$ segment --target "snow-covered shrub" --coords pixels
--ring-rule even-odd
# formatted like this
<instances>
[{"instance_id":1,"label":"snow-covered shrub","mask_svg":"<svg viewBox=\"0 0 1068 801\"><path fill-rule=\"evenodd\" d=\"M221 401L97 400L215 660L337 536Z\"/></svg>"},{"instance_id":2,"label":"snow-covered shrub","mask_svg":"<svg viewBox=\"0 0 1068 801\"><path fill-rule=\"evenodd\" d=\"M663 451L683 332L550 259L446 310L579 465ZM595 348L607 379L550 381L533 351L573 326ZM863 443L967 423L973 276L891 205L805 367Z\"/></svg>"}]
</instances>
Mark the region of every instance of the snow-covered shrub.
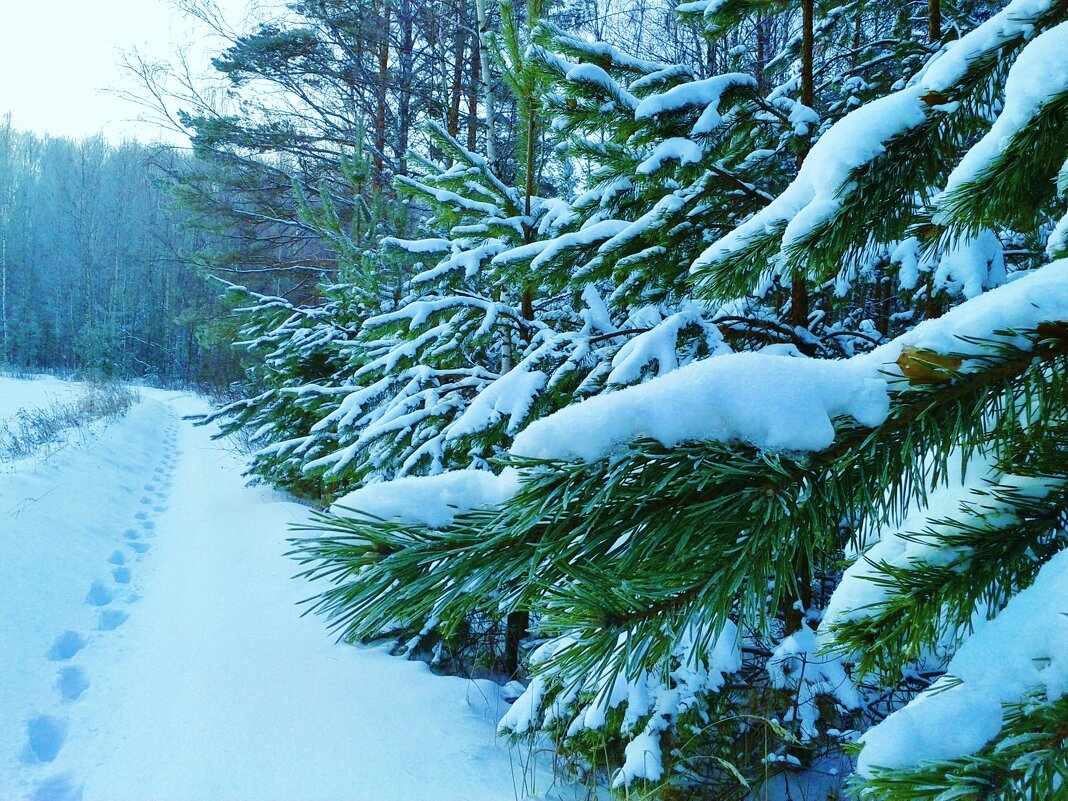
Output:
<instances>
[{"instance_id":1,"label":"snow-covered shrub","mask_svg":"<svg viewBox=\"0 0 1068 801\"><path fill-rule=\"evenodd\" d=\"M78 394L68 401L54 400L46 406L19 410L11 417L0 421L0 461L11 461L25 457L59 442L69 432L86 428L99 421L111 421L126 414L139 399L137 392L125 385L117 383L91 382L81 386Z\"/></svg>"}]
</instances>

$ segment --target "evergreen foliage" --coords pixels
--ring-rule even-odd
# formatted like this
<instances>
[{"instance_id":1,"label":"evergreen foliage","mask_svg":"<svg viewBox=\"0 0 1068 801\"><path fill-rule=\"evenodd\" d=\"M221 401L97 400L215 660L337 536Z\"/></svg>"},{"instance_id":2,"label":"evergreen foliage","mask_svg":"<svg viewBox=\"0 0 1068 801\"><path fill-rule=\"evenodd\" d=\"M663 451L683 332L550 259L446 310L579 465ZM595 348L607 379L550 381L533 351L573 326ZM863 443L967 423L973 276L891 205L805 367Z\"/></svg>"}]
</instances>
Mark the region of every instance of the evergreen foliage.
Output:
<instances>
[{"instance_id":1,"label":"evergreen foliage","mask_svg":"<svg viewBox=\"0 0 1068 801\"><path fill-rule=\"evenodd\" d=\"M369 485L346 496L296 546L308 576L332 582L315 605L347 639L373 637L390 626L455 633L475 615L532 612L538 638L528 660L532 681L501 724L516 737L544 735L621 789L637 782L740 798L760 786L810 782L815 768L842 765L850 731L867 728L854 780L863 798L880 799L1052 797L1063 789L1063 644L1005 635L1028 610L1054 628L1066 522L1065 461L1068 349L1066 265L1042 263L1062 245L1063 178L1066 8L1063 3L1016 0L996 13L957 9L945 45L895 39L884 47L840 35L852 22L866 35L879 28L859 3L822 8L825 68L842 57L810 105L800 105L795 69L805 45L788 36L757 79L740 74L700 79L684 67L635 59L545 24L534 26L524 58L543 76L564 176L586 174L567 205L491 184L485 162L444 139L455 165L403 184L451 210L434 213L437 239L397 244L411 252L444 254L429 275L473 280L520 300L507 313L524 320L522 296L572 298L540 309L558 333L585 319L584 377L548 402L526 393L490 389L535 361L537 337L491 335L481 327L442 353L486 353L486 343L530 343L501 368L502 350L465 362L497 373L467 400L465 415L489 398L500 435L479 451L459 434L467 458L439 459L429 471L470 466L501 471L472 487L469 471ZM745 23L792 18L785 6L687 3L684 13L701 14L714 41ZM415 337L434 330L433 305L363 322L364 331L403 320ZM961 737L928 752L902 744L902 731L961 727ZM787 323L799 276L813 292L806 327ZM631 354L648 354L622 382L609 377ZM944 716L971 703L983 710L982 724ZM978 658L986 647L1017 674ZM902 18L884 14L880 20L900 36ZM603 334L613 334L608 351L587 347ZM770 353L729 354L772 343Z\"/></svg>"}]
</instances>

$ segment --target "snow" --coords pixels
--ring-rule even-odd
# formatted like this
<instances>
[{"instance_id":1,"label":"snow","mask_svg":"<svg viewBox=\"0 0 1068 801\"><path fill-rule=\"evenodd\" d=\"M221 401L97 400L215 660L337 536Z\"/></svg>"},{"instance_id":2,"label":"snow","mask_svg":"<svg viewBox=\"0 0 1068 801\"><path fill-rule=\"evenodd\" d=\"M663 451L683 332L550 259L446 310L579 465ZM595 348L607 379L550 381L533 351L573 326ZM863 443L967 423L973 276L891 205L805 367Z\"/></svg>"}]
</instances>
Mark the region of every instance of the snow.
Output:
<instances>
[{"instance_id":1,"label":"snow","mask_svg":"<svg viewBox=\"0 0 1068 801\"><path fill-rule=\"evenodd\" d=\"M1051 0L1013 0L1001 11L946 47L932 59L914 82L901 90L863 105L841 119L816 141L793 182L768 205L708 247L691 266L691 271L696 272L743 249L752 241L782 229L782 246L786 248L801 241L840 209L850 189L849 178L853 171L870 162L884 152L889 141L917 127L927 120L930 108L923 99L933 94L951 91L965 75L970 64L983 55L1017 38L1027 38L1033 30L1033 23L1050 9ZM1024 75L1030 81L1036 69L1025 62ZM1043 45L1036 58L1047 50Z\"/></svg>"},{"instance_id":2,"label":"snow","mask_svg":"<svg viewBox=\"0 0 1068 801\"><path fill-rule=\"evenodd\" d=\"M530 663L541 668L524 692L513 704L500 721L499 731L522 734L556 721L570 719L567 734L571 738L586 730L599 730L606 725L608 711L626 705L621 730L626 742L623 765L612 776L612 787L625 787L638 779L659 780L663 775L660 735L674 718L700 702L702 694L718 692L725 685L726 675L742 669L741 638L736 624L728 620L709 647L699 646L708 639L703 631L688 627L674 650L678 665L668 676L646 671L630 679L622 674L609 675L595 673L574 678L555 676L551 658L575 641L566 635L551 639L541 645L531 654ZM549 682L560 681L562 689L548 705L543 703ZM618 646L623 648L627 639L622 634ZM638 722L646 718L644 725L638 728Z\"/></svg>"},{"instance_id":3,"label":"snow","mask_svg":"<svg viewBox=\"0 0 1068 801\"><path fill-rule=\"evenodd\" d=\"M1004 283L1006 278L1004 251L1000 241L994 232L985 229L972 236L966 236L947 247L941 254L934 275L934 287L945 289L951 296L976 297L986 290Z\"/></svg>"},{"instance_id":4,"label":"snow","mask_svg":"<svg viewBox=\"0 0 1068 801\"><path fill-rule=\"evenodd\" d=\"M841 209L843 198L840 190L855 169L869 162L885 151L887 141L923 123L926 118L926 107L921 98L923 91L920 87L913 87L875 100L848 114L826 132L814 145L793 182L768 205L708 247L691 267L694 272L746 246L749 241L786 224L782 239L784 247L797 242Z\"/></svg>"},{"instance_id":5,"label":"snow","mask_svg":"<svg viewBox=\"0 0 1068 801\"><path fill-rule=\"evenodd\" d=\"M1038 36L1024 48L1011 67L1006 81L1004 107L987 134L969 150L948 178L943 197L947 196L975 179L1001 155L1008 140L1035 118L1045 103L1068 90L1068 23L1063 23Z\"/></svg>"},{"instance_id":6,"label":"snow","mask_svg":"<svg viewBox=\"0 0 1068 801\"><path fill-rule=\"evenodd\" d=\"M596 460L639 438L650 437L669 447L684 441L740 441L765 449L803 451L825 449L834 439L834 418L845 415L868 427L880 424L888 413L892 388L887 379L896 372L895 362L905 346L943 353L975 353L980 346L965 339L988 337L1002 329L1027 330L1041 322L1068 319L1068 260L1061 260L964 303L937 319L925 321L897 339L863 355L844 360L802 359L769 353L737 353L698 361L643 384L577 403L531 424L515 438L511 451L517 455L546 459Z\"/></svg>"},{"instance_id":7,"label":"snow","mask_svg":"<svg viewBox=\"0 0 1068 801\"><path fill-rule=\"evenodd\" d=\"M728 0L695 0L692 2L686 2L676 5L676 11L680 13L702 13L706 18L712 16L716 13L730 1Z\"/></svg>"},{"instance_id":8,"label":"snow","mask_svg":"<svg viewBox=\"0 0 1068 801\"><path fill-rule=\"evenodd\" d=\"M649 73L662 70L671 65L638 58L631 56L603 41L589 41L564 34L558 34L553 37L558 42L566 42L568 46L578 49L598 61L607 61L617 67L640 73Z\"/></svg>"},{"instance_id":9,"label":"snow","mask_svg":"<svg viewBox=\"0 0 1068 801\"><path fill-rule=\"evenodd\" d=\"M32 410L47 407L57 403L67 402L77 393L78 385L46 376L35 377L30 380L15 380L0 375L0 424L13 417L21 410Z\"/></svg>"},{"instance_id":10,"label":"snow","mask_svg":"<svg viewBox=\"0 0 1068 801\"><path fill-rule=\"evenodd\" d=\"M285 556L290 523L307 522L309 511L269 489L245 487L242 459L180 416L206 410L206 403L175 393L141 389L144 400L121 420L54 453L4 466L0 475L0 798L204 801L259 799L401 801L427 797L492 801L523 796L524 767L495 734L495 722L507 707L496 684L433 676L425 665L389 656L381 650L336 644L317 617L302 617L298 603L315 589L291 578L298 566ZM38 405L63 388L51 379L24 383L0 378L0 397L6 415L14 403Z\"/></svg>"},{"instance_id":11,"label":"snow","mask_svg":"<svg viewBox=\"0 0 1068 801\"><path fill-rule=\"evenodd\" d=\"M704 110L692 130L694 136L711 133L718 127L721 121L719 107L723 94L732 88L741 87L755 88L757 83L754 77L739 73L728 73L706 79L688 82L672 88L662 93L650 95L639 102L635 111L635 119L645 119L690 107L699 107Z\"/></svg>"},{"instance_id":12,"label":"snow","mask_svg":"<svg viewBox=\"0 0 1068 801\"><path fill-rule=\"evenodd\" d=\"M895 525L873 533L867 542L863 557L857 560L846 570L840 583L831 596L820 629L821 645L833 646L832 637L827 632L834 626L866 616L875 606L887 599L889 590L883 585L869 579L878 573L877 565L884 563L904 567L919 561L937 561L939 548L928 540L914 536L917 532L930 531L937 532L946 528L938 522L960 518L961 503L978 500L972 489L991 490L991 482L998 480L988 456L976 452L966 465L961 465L961 459L955 457L947 460L945 481L927 492L925 499L914 499L903 513L901 521ZM989 499L982 499L984 506L989 506Z\"/></svg>"},{"instance_id":13,"label":"snow","mask_svg":"<svg viewBox=\"0 0 1068 801\"><path fill-rule=\"evenodd\" d=\"M788 720L799 719L801 739L806 741L814 739L819 734L815 725L820 715L818 703L820 696L832 696L846 709L857 709L861 703L859 694L847 675L841 657L819 653L819 642L815 632L803 621L800 629L782 640L766 663L766 668L772 686L779 689L788 689L795 692L795 705L788 715Z\"/></svg>"},{"instance_id":14,"label":"snow","mask_svg":"<svg viewBox=\"0 0 1068 801\"><path fill-rule=\"evenodd\" d=\"M638 381L649 364L655 362L657 366L656 375L662 375L678 368L678 347L680 335L686 328L698 326L703 329L705 341L713 352L729 352L730 348L723 340L719 330L705 321L705 309L698 304L692 303L684 306L681 310L654 324L650 329L627 340L614 356L611 363L612 369L607 379L607 384L629 384Z\"/></svg>"},{"instance_id":15,"label":"snow","mask_svg":"<svg viewBox=\"0 0 1068 801\"><path fill-rule=\"evenodd\" d=\"M948 244L936 254L925 252L917 238L910 237L896 244L890 254L891 263L899 265L899 278L904 289L916 288L920 273L933 273L933 284L936 289L945 290L950 297L972 298L1007 281L1003 246L995 233L987 228L973 234L967 234Z\"/></svg>"},{"instance_id":16,"label":"snow","mask_svg":"<svg viewBox=\"0 0 1068 801\"><path fill-rule=\"evenodd\" d=\"M1068 254L1068 214L1060 218L1049 235L1045 249L1047 254L1052 257L1060 257Z\"/></svg>"},{"instance_id":17,"label":"snow","mask_svg":"<svg viewBox=\"0 0 1068 801\"><path fill-rule=\"evenodd\" d=\"M658 144L646 159L637 166L636 170L638 174L647 175L651 174L659 169L666 160L677 160L683 165L699 163L703 155L703 148L698 144L688 139L680 137L666 139Z\"/></svg>"},{"instance_id":18,"label":"snow","mask_svg":"<svg viewBox=\"0 0 1068 801\"><path fill-rule=\"evenodd\" d=\"M943 91L959 82L965 75L969 67L978 57L1019 36L1028 37L1033 30L1033 23L1047 12L1052 6L1052 0L1013 0L996 14L949 45L930 62L918 79L929 91Z\"/></svg>"},{"instance_id":19,"label":"snow","mask_svg":"<svg viewBox=\"0 0 1068 801\"><path fill-rule=\"evenodd\" d=\"M507 470L499 476L485 470L467 469L446 472L431 476L407 477L369 485L353 491L338 499L331 508L332 513L342 515L353 510L385 519L437 528L448 526L456 515L477 507L499 504L512 496L517 488L515 471Z\"/></svg>"},{"instance_id":20,"label":"snow","mask_svg":"<svg viewBox=\"0 0 1068 801\"><path fill-rule=\"evenodd\" d=\"M489 259L506 250L508 245L498 239L490 239L475 247L461 249L462 239L451 255L438 262L435 266L416 275L410 280L413 285L429 282L435 280L448 273L461 268L465 278L470 278L477 274L484 260Z\"/></svg>"},{"instance_id":21,"label":"snow","mask_svg":"<svg viewBox=\"0 0 1068 801\"><path fill-rule=\"evenodd\" d=\"M1061 551L1044 566L1032 586L1017 594L998 616L966 641L949 663L946 676L860 737L864 747L858 759L857 772L868 777L874 767L897 768L913 766L923 761L954 758L977 752L1000 732L1003 722L1003 704L1022 701L1030 691L1040 689L1051 703L1068 692L1068 552Z\"/></svg>"},{"instance_id":22,"label":"snow","mask_svg":"<svg viewBox=\"0 0 1068 801\"><path fill-rule=\"evenodd\" d=\"M536 458L592 461L640 437L650 437L669 447L688 440L744 441L763 448L790 450L818 450L830 445L834 437L833 419L847 414L865 425L876 425L884 419L890 406L885 381L873 374L866 364L796 359L791 357L756 353L736 353L717 357L685 366L649 382L575 404L530 425L513 441L512 454Z\"/></svg>"},{"instance_id":23,"label":"snow","mask_svg":"<svg viewBox=\"0 0 1068 801\"><path fill-rule=\"evenodd\" d=\"M619 99L629 109L633 109L638 105L638 101L628 92L621 88L619 84L603 69L595 64L587 63L580 63L570 68L566 74L566 79L570 81L589 83L601 87L613 97Z\"/></svg>"},{"instance_id":24,"label":"snow","mask_svg":"<svg viewBox=\"0 0 1068 801\"><path fill-rule=\"evenodd\" d=\"M540 354L536 352L484 388L470 403L461 416L448 428L447 439L451 440L482 431L496 424L504 417L509 418L505 431L513 434L525 421L532 405L537 397L545 389L549 376L542 371L529 369Z\"/></svg>"},{"instance_id":25,"label":"snow","mask_svg":"<svg viewBox=\"0 0 1068 801\"><path fill-rule=\"evenodd\" d=\"M530 259L531 269L536 270L549 263L561 253L569 249L593 245L616 236L628 227L629 223L618 220L602 220L587 225L577 231L566 233L554 238L530 243L509 249L493 259L494 264L512 263Z\"/></svg>"},{"instance_id":26,"label":"snow","mask_svg":"<svg viewBox=\"0 0 1068 801\"><path fill-rule=\"evenodd\" d=\"M394 247L415 254L427 254L446 253L450 252L452 244L450 240L439 238L427 238L416 240L409 240L392 237L384 237L380 244L384 247Z\"/></svg>"}]
</instances>

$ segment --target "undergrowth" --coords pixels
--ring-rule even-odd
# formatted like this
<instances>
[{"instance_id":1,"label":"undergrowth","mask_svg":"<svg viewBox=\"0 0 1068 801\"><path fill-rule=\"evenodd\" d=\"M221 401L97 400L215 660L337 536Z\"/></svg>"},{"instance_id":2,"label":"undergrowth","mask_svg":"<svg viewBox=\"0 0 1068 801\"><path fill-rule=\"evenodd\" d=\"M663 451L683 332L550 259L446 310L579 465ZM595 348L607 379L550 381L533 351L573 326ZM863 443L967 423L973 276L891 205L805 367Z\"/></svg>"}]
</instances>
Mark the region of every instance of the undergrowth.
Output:
<instances>
[{"instance_id":1,"label":"undergrowth","mask_svg":"<svg viewBox=\"0 0 1068 801\"><path fill-rule=\"evenodd\" d=\"M83 385L80 394L68 401L54 400L43 407L19 410L13 417L0 421L0 462L21 459L60 441L66 432L85 429L96 421L108 421L123 416L140 398L133 389L121 384L93 382Z\"/></svg>"}]
</instances>

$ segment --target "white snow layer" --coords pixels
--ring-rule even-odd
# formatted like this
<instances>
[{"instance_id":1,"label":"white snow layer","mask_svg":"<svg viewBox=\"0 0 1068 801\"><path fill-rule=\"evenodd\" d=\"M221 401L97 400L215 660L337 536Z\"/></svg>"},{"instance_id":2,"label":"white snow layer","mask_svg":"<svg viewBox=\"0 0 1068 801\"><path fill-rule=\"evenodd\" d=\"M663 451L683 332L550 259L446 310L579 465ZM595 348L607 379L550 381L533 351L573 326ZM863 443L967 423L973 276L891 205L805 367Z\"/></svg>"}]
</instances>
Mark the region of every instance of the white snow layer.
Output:
<instances>
[{"instance_id":1,"label":"white snow layer","mask_svg":"<svg viewBox=\"0 0 1068 801\"><path fill-rule=\"evenodd\" d=\"M845 360L802 359L761 353L729 354L694 363L646 383L583 401L531 424L514 439L512 454L543 459L595 460L636 439L648 436L670 447L684 441L742 441L762 448L799 451L819 450L831 444L834 435L833 420L845 415L868 427L880 424L888 413L892 388L887 380L903 347L910 346L945 353L974 352L978 346L964 342L964 337L987 337L1001 329L1027 330L1044 321L1068 320L1068 260L1062 260L970 300L937 319L927 321L893 341L865 355Z\"/></svg>"},{"instance_id":2,"label":"white snow layer","mask_svg":"<svg viewBox=\"0 0 1068 801\"><path fill-rule=\"evenodd\" d=\"M511 497L517 488L515 472L507 469L499 476L484 470L467 469L447 472L432 476L406 477L387 482L371 484L349 493L337 500L331 508L333 514L342 516L353 510L385 519L437 528L448 526L456 515L478 507L499 504Z\"/></svg>"},{"instance_id":3,"label":"white snow layer","mask_svg":"<svg viewBox=\"0 0 1068 801\"><path fill-rule=\"evenodd\" d=\"M828 130L814 145L793 182L768 205L708 247L694 263L691 269L696 271L744 247L752 239L785 224L782 240L785 247L802 238L814 227L834 214L843 204L838 190L846 183L852 171L884 152L886 141L921 124L926 118L925 106L921 98L925 91L919 87L911 87L861 106L846 116Z\"/></svg>"},{"instance_id":4,"label":"white snow layer","mask_svg":"<svg viewBox=\"0 0 1068 801\"><path fill-rule=\"evenodd\" d=\"M605 724L610 710L626 705L621 727L625 740L624 763L612 778L613 787L625 787L637 779L659 780L664 775L660 738L670 721L698 703L703 694L721 690L727 674L738 671L742 667L741 640L736 624L728 621L710 649L699 655L697 646L707 638L688 629L681 638L674 654L679 666L670 673L670 684L660 673L644 672L629 680L623 675L590 674L573 681L563 680L564 689L546 705L545 696L553 670L551 664L537 672L526 689L502 718L497 729L501 732L522 734L558 721L570 719L566 736L574 737L584 730L600 730ZM552 639L535 649L530 658L532 666L546 666L555 654L575 641L564 636ZM618 646L624 647L626 639L621 635ZM639 728L637 723L647 717L645 724Z\"/></svg>"},{"instance_id":5,"label":"white snow layer","mask_svg":"<svg viewBox=\"0 0 1068 801\"><path fill-rule=\"evenodd\" d=\"M757 353L737 353L690 364L647 383L584 401L531 424L513 441L512 454L537 458L593 460L640 437L650 437L669 447L688 440L745 441L761 447L786 450L819 450L831 444L834 435L833 418L846 414L872 427L883 420L889 409L886 383L863 364L847 361L820 361Z\"/></svg>"},{"instance_id":6,"label":"white snow layer","mask_svg":"<svg viewBox=\"0 0 1068 801\"><path fill-rule=\"evenodd\" d=\"M927 492L925 499L915 499L904 512L898 524L877 532L864 544L866 551L845 572L841 582L832 595L824 614L820 629L821 646L834 646L830 635L826 633L834 626L866 617L876 605L887 600L890 591L885 585L869 579L879 573L878 565L884 563L904 567L919 561L939 561L945 551L929 539L915 536L918 532L952 530L939 521L959 519L962 503L979 501L973 490L989 490L1000 482L988 455L976 452L965 466L956 454L947 461L945 481ZM984 508L993 511L995 503L988 497L981 500Z\"/></svg>"},{"instance_id":7,"label":"white snow layer","mask_svg":"<svg viewBox=\"0 0 1068 801\"><path fill-rule=\"evenodd\" d=\"M1004 106L996 121L985 136L969 150L948 178L944 194L947 195L975 178L986 169L1001 155L1008 140L1019 130L1027 126L1046 102L1068 90L1068 23L1062 23L1040 35L1027 45L1014 62L1006 81Z\"/></svg>"},{"instance_id":8,"label":"white snow layer","mask_svg":"<svg viewBox=\"0 0 1068 801\"><path fill-rule=\"evenodd\" d=\"M20 380L10 379L0 376L0 422L14 417L21 411L31 412L38 409L68 402L77 395L78 384L65 382L48 376L39 376L29 380Z\"/></svg>"},{"instance_id":9,"label":"white snow layer","mask_svg":"<svg viewBox=\"0 0 1068 801\"><path fill-rule=\"evenodd\" d=\"M974 753L999 734L1003 724L1003 704L1021 701L1030 691L1044 691L1049 702L1057 700L1068 691L1068 551L1061 551L1042 568L1033 585L1015 596L1001 613L967 640L949 663L946 676L862 736L863 746L856 769L861 776L870 776L874 767L899 768L914 766L923 761L947 759Z\"/></svg>"},{"instance_id":10,"label":"white snow layer","mask_svg":"<svg viewBox=\"0 0 1068 801\"><path fill-rule=\"evenodd\" d=\"M1001 11L938 53L912 85L864 105L844 117L824 133L814 145L794 181L771 203L708 247L690 268L696 272L745 247L749 241L783 226L782 246L788 247L802 239L841 208L850 173L884 153L888 141L922 124L931 108L923 99L926 95L948 91L964 76L969 64L1011 38L1030 33L1033 21L1048 10L1051 0L1014 0Z\"/></svg>"},{"instance_id":11,"label":"white snow layer","mask_svg":"<svg viewBox=\"0 0 1068 801\"><path fill-rule=\"evenodd\" d=\"M0 481L0 798L48 801L244 801L409 801L423 798L486 801L523 797L524 767L496 737L495 723L508 705L493 682L433 676L426 665L390 657L384 650L338 645L317 616L302 617L299 601L316 590L292 578L296 564L285 556L290 523L306 521L309 510L268 489L245 487L242 460L205 428L195 428L179 416L207 410L207 403L174 393L143 389L144 401L111 427L77 439L47 459L37 457L2 466ZM16 399L19 406L41 406L57 388L55 381L16 382L0 377L0 414ZM538 769L540 791L552 783L547 769Z\"/></svg>"},{"instance_id":12,"label":"white snow layer","mask_svg":"<svg viewBox=\"0 0 1068 801\"><path fill-rule=\"evenodd\" d=\"M703 155L703 148L692 140L680 137L673 137L660 142L653 150L648 157L637 166L636 173L644 175L648 175L658 171L665 161L676 160L682 165L699 163Z\"/></svg>"},{"instance_id":13,"label":"white snow layer","mask_svg":"<svg viewBox=\"0 0 1068 801\"><path fill-rule=\"evenodd\" d=\"M947 45L928 65L919 78L923 85L933 91L941 91L956 84L965 74L970 64L981 55L994 49L1004 42L1019 35L1029 36L1033 30L1033 23L1050 9L1053 0L1013 0L999 12L957 40Z\"/></svg>"},{"instance_id":14,"label":"white snow layer","mask_svg":"<svg viewBox=\"0 0 1068 801\"><path fill-rule=\"evenodd\" d=\"M800 720L800 735L805 742L818 736L816 723L820 715L818 703L821 696L832 696L843 708L851 710L860 707L861 699L854 685L847 675L841 657L833 654L821 654L816 633L804 621L800 629L782 640L766 663L766 669L773 687L792 690L796 693L794 706L786 715L786 721Z\"/></svg>"},{"instance_id":15,"label":"white snow layer","mask_svg":"<svg viewBox=\"0 0 1068 801\"><path fill-rule=\"evenodd\" d=\"M916 288L920 272L931 273L935 290L945 290L950 297L972 298L989 289L1005 283L1006 275L1004 249L996 234L987 228L973 235L965 235L943 248L937 255L924 251L918 239L911 237L897 244L891 254L891 261L899 266L899 278L904 289Z\"/></svg>"},{"instance_id":16,"label":"white snow layer","mask_svg":"<svg viewBox=\"0 0 1068 801\"><path fill-rule=\"evenodd\" d=\"M757 82L753 77L739 73L727 73L706 79L689 82L672 88L664 92L648 96L638 103L635 112L635 119L644 119L689 107L699 107L704 109L690 133L695 136L710 133L718 127L721 121L719 106L724 93L734 87L757 87Z\"/></svg>"}]
</instances>

